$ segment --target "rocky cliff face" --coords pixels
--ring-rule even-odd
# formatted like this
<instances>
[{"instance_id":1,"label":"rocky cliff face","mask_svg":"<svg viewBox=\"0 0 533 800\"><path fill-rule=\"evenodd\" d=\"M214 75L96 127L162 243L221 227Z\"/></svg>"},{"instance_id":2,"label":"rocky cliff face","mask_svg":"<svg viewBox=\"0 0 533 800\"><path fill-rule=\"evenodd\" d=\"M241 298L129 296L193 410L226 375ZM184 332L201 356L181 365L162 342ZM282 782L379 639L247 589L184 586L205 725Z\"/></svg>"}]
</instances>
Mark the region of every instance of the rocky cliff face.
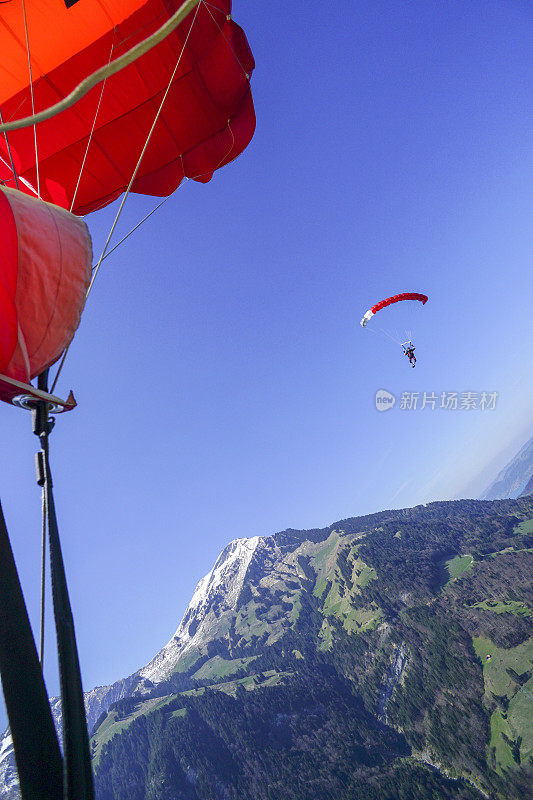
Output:
<instances>
[{"instance_id":1,"label":"rocky cliff face","mask_svg":"<svg viewBox=\"0 0 533 800\"><path fill-rule=\"evenodd\" d=\"M190 603L175 634L163 649L144 667L137 674L140 687L147 681L157 683L163 680L177 668L179 662L194 652L201 652L213 638L214 631L229 630L231 620L239 603L247 577L250 564L256 555L256 561L261 561L261 554L266 552L271 544L267 538L254 537L249 539L236 539L225 548L218 558L212 570L198 583Z\"/></svg>"}]
</instances>

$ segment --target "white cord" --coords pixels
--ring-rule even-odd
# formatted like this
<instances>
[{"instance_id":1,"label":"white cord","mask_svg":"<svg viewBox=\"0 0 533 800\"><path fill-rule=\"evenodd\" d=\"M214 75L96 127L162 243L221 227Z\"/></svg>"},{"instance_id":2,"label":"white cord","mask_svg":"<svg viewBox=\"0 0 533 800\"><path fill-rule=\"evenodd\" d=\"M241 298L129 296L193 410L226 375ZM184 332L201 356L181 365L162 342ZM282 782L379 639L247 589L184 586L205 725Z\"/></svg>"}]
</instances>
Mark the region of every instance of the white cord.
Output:
<instances>
[{"instance_id":1,"label":"white cord","mask_svg":"<svg viewBox=\"0 0 533 800\"><path fill-rule=\"evenodd\" d=\"M32 116L35 120L34 90L33 86L31 60L30 51L26 12L25 4L25 0L22 0L22 3L24 22L26 43L27 51L31 98L32 112ZM36 127L36 123L34 120L33 125L34 139L37 180L37 195L40 199L40 185L39 166ZM5 134L8 130L8 126L2 126Z\"/></svg>"},{"instance_id":2,"label":"white cord","mask_svg":"<svg viewBox=\"0 0 533 800\"><path fill-rule=\"evenodd\" d=\"M85 152L80 169L75 189L69 210L72 212L74 206L77 193L90 146L93 136L97 118L100 108L105 87L107 80L107 75L103 81L99 99L95 113ZM114 42L112 42L108 63L111 63L111 59L114 47Z\"/></svg>"}]
</instances>

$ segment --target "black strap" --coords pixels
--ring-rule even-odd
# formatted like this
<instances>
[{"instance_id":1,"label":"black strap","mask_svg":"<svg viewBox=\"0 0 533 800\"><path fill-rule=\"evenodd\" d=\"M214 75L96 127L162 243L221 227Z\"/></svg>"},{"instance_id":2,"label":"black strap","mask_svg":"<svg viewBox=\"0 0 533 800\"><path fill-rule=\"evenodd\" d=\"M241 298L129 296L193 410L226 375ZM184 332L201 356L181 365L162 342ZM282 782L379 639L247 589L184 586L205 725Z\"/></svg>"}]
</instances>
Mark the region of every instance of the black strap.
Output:
<instances>
[{"instance_id":1,"label":"black strap","mask_svg":"<svg viewBox=\"0 0 533 800\"><path fill-rule=\"evenodd\" d=\"M89 742L80 669L73 621L60 543L52 486L52 479L49 461L49 434L52 427L46 403L40 404L34 415L34 432L39 436L41 444L41 462L43 470L43 496L49 536L53 602L57 641L62 703L64 759L64 800L94 800L94 793ZM39 376L39 388L47 391L47 375Z\"/></svg>"},{"instance_id":2,"label":"black strap","mask_svg":"<svg viewBox=\"0 0 533 800\"><path fill-rule=\"evenodd\" d=\"M45 491L50 549L50 558L52 581L52 591L57 641L62 701L65 792L65 800L94 800L94 793L89 742L82 685L73 618L70 604L57 524L48 457L48 448L41 438L43 447L45 471Z\"/></svg>"},{"instance_id":3,"label":"black strap","mask_svg":"<svg viewBox=\"0 0 533 800\"><path fill-rule=\"evenodd\" d=\"M0 669L5 701L14 748L21 792L23 800L63 800L62 760L56 733L32 632L2 510L0 505Z\"/></svg>"}]
</instances>

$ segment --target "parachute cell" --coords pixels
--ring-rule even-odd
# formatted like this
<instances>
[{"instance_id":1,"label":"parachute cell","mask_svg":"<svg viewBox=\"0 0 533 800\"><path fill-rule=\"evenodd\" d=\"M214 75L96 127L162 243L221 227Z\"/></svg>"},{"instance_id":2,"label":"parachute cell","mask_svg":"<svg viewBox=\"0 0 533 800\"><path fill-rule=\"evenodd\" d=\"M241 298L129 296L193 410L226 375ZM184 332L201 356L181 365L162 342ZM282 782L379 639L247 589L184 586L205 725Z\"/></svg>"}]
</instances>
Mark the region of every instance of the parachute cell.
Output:
<instances>
[{"instance_id":1,"label":"parachute cell","mask_svg":"<svg viewBox=\"0 0 533 800\"><path fill-rule=\"evenodd\" d=\"M376 313L392 304L406 300L420 301L423 305L427 302L428 298L426 295L418 293L402 293L383 300L371 307L364 315L361 321L361 325L365 328L369 321Z\"/></svg>"},{"instance_id":2,"label":"parachute cell","mask_svg":"<svg viewBox=\"0 0 533 800\"><path fill-rule=\"evenodd\" d=\"M166 89L169 88L162 110L131 191L160 196L170 195L185 177L207 183L215 170L237 157L248 144L256 126L249 79L255 65L245 35L231 19L231 0L217 0L208 4L202 2L170 35L134 62L99 85L68 110L36 126L40 197L82 215L110 203L127 188ZM73 0L49 0L45 7L41 0L25 0L32 68L35 113L65 98L82 80L151 35L180 8L180 0ZM0 38L0 111L5 122L32 114L22 3L2 4ZM38 179L33 128L26 128L8 133L11 154L3 137L0 141L0 180L10 187L17 186L10 163L13 158L19 190L35 195Z\"/></svg>"}]
</instances>

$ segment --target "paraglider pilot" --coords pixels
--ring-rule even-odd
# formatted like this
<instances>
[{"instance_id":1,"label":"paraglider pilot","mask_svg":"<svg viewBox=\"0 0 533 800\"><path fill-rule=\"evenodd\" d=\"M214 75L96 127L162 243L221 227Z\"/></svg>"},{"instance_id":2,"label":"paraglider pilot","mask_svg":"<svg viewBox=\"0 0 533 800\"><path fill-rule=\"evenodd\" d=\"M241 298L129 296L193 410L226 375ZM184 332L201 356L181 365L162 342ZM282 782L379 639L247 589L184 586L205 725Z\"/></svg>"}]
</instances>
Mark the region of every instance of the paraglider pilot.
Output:
<instances>
[{"instance_id":1,"label":"paraglider pilot","mask_svg":"<svg viewBox=\"0 0 533 800\"><path fill-rule=\"evenodd\" d=\"M409 362L414 369L416 362L416 358L414 354L415 346L410 342L402 345L404 351L404 355L405 355L409 358Z\"/></svg>"}]
</instances>

